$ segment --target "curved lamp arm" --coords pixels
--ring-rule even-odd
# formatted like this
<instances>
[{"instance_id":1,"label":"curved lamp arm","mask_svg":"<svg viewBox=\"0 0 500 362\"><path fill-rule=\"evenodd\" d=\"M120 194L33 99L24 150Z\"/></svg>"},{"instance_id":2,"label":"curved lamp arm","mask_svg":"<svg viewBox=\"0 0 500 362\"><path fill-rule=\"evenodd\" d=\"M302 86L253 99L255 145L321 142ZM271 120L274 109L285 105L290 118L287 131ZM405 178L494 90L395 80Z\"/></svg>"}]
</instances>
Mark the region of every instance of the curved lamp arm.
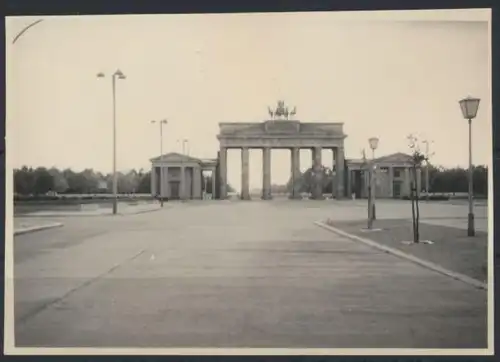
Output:
<instances>
[{"instance_id":1,"label":"curved lamp arm","mask_svg":"<svg viewBox=\"0 0 500 362\"><path fill-rule=\"evenodd\" d=\"M12 44L16 44L15 43L27 30L36 25L44 20L45 19L40 19L28 25L19 32L14 38L12 42Z\"/></svg>"}]
</instances>

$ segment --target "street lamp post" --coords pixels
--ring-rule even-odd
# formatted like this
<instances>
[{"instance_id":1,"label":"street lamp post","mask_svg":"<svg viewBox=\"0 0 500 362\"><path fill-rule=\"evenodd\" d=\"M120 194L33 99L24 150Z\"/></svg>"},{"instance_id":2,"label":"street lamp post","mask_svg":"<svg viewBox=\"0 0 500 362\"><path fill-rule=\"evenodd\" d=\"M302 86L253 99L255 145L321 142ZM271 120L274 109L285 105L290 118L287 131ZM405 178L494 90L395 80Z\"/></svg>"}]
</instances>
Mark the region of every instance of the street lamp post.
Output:
<instances>
[{"instance_id":1,"label":"street lamp post","mask_svg":"<svg viewBox=\"0 0 500 362\"><path fill-rule=\"evenodd\" d=\"M372 165L368 163L366 156L365 149L363 149L362 152L363 165L364 171L364 175L366 175L368 175L368 178L364 177L365 181L367 178L367 191L368 193L367 198L368 202L367 209L367 229L372 229L373 221L372 192L372 174L371 169ZM369 172L366 174L366 170L367 171Z\"/></svg>"},{"instance_id":2,"label":"street lamp post","mask_svg":"<svg viewBox=\"0 0 500 362\"><path fill-rule=\"evenodd\" d=\"M375 171L376 173L375 158L375 150L376 150L378 146L379 140L377 137L372 137L367 141L369 141L369 145L372 151L372 161L373 165L370 168L370 172L374 174L370 178L370 182L372 185L372 216L373 220L376 220L376 207L375 203L376 191L376 178ZM373 182L372 180L373 177Z\"/></svg>"},{"instance_id":3,"label":"street lamp post","mask_svg":"<svg viewBox=\"0 0 500 362\"><path fill-rule=\"evenodd\" d=\"M113 214L117 214L118 195L118 177L116 169L117 156L116 133L117 126L116 123L116 79L126 80L126 76L118 69L111 75L112 85L112 91L113 113ZM105 74L101 72L97 74L97 78L104 78Z\"/></svg>"},{"instance_id":4,"label":"street lamp post","mask_svg":"<svg viewBox=\"0 0 500 362\"><path fill-rule=\"evenodd\" d=\"M185 153L186 145L188 142L188 140L186 139L179 139L178 138L177 143L181 142L182 146L182 155L185 156ZM184 173L184 159L183 157L181 160L181 173ZM185 186L186 185L182 185L183 193L184 195L185 191L184 188ZM182 176L182 180L184 180L184 174ZM182 195L181 199L183 197Z\"/></svg>"},{"instance_id":5,"label":"street lamp post","mask_svg":"<svg viewBox=\"0 0 500 362\"><path fill-rule=\"evenodd\" d=\"M164 205L163 184L163 125L169 124L167 123L169 122L165 119L163 120L158 121L152 120L151 123L153 124L158 123L160 127L160 169L159 182L159 186L160 202L162 208Z\"/></svg>"},{"instance_id":6,"label":"street lamp post","mask_svg":"<svg viewBox=\"0 0 500 362\"><path fill-rule=\"evenodd\" d=\"M18 39L28 30L34 26L38 24L44 20L45 19L39 19L35 21L24 27L13 39L12 44L15 44Z\"/></svg>"},{"instance_id":7,"label":"street lamp post","mask_svg":"<svg viewBox=\"0 0 500 362\"><path fill-rule=\"evenodd\" d=\"M182 147L182 154L184 155L186 151L186 145L189 145L189 140L187 139L177 139L177 143L180 143ZM189 154L189 147L188 149L188 156Z\"/></svg>"},{"instance_id":8,"label":"street lamp post","mask_svg":"<svg viewBox=\"0 0 500 362\"><path fill-rule=\"evenodd\" d=\"M432 155L429 152L429 145L434 142L433 141L425 140L421 142L425 144L425 156L426 160L425 175L425 183L426 199L429 200L430 183L429 178L429 159Z\"/></svg>"},{"instance_id":9,"label":"street lamp post","mask_svg":"<svg viewBox=\"0 0 500 362\"><path fill-rule=\"evenodd\" d=\"M470 238L475 235L474 217L473 208L473 177L472 154L472 120L476 117L480 101L480 99L478 98L467 97L467 98L460 100L459 102L464 119L468 119L469 135L468 133L469 153L469 167L468 198L469 207L468 218L468 226L467 233Z\"/></svg>"}]
</instances>

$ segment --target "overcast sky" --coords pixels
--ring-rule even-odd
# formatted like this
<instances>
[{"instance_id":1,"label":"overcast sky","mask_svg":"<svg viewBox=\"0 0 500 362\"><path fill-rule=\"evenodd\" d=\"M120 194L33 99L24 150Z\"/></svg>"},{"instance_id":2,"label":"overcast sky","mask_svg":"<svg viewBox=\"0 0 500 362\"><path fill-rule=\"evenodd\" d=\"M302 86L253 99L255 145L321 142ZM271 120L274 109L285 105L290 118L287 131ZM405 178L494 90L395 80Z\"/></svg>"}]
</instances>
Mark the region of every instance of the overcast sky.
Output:
<instances>
[{"instance_id":1,"label":"overcast sky","mask_svg":"<svg viewBox=\"0 0 500 362\"><path fill-rule=\"evenodd\" d=\"M159 128L150 124L151 119L169 118L164 139L165 151L182 151L178 139L190 139L189 155L202 158L215 158L218 147L216 136L219 122L263 122L267 117L267 106L274 106L278 98L297 108L297 119L306 122L344 122L346 158L359 158L371 135L381 138L377 155L408 151L406 136L415 132L433 140L434 163L448 166L467 165L467 124L461 115L458 100L468 95L481 97L480 110L473 126L474 163L489 164L491 156L491 113L489 13L481 11L446 13L434 12L432 21L415 12L381 14L351 13L304 13L193 15L144 15L49 17L28 31L13 45L8 41L35 18L7 18L7 102L8 160L13 168L25 165L110 171L112 166L111 73L119 67L128 78L117 83L118 141L118 169L150 168L149 159L159 154ZM290 170L289 152L273 150L272 183L282 183L288 179ZM262 158L260 150L250 152L250 187L260 187L262 182ZM240 151L230 151L228 177L231 184L240 188ZM301 152L302 169L311 165L309 151ZM331 154L324 152L324 165L331 166ZM108 79L97 79L96 74L101 71L108 75Z\"/></svg>"}]
</instances>

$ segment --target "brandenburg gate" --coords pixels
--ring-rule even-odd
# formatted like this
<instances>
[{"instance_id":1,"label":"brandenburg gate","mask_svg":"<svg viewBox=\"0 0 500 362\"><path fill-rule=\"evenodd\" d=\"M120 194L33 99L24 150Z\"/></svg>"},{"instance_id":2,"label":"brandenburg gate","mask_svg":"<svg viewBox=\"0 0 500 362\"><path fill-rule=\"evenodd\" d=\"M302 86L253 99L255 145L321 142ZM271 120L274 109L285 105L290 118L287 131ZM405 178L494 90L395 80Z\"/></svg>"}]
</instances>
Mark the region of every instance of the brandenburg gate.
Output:
<instances>
[{"instance_id":1,"label":"brandenburg gate","mask_svg":"<svg viewBox=\"0 0 500 362\"><path fill-rule=\"evenodd\" d=\"M347 136L343 133L343 123L304 123L288 118L295 115L296 110L289 111L283 101L278 101L277 107L273 110L269 109L270 120L259 123L219 123L220 130L217 136L220 144L219 161L219 187L221 200L227 198L227 149L241 149L242 165L242 180L241 199L250 200L249 179L249 149L263 149L263 176L262 199L271 200L271 149L290 149L291 161L291 176L293 188L290 197L300 199L299 185L296 181L300 176L300 149L312 149L312 165L314 184L312 195L313 199L323 199L322 176L321 170L322 164L322 149L329 149L333 150L333 160L336 172L333 188L333 197L340 198L345 196L344 185L345 181L344 172L344 140Z\"/></svg>"}]
</instances>

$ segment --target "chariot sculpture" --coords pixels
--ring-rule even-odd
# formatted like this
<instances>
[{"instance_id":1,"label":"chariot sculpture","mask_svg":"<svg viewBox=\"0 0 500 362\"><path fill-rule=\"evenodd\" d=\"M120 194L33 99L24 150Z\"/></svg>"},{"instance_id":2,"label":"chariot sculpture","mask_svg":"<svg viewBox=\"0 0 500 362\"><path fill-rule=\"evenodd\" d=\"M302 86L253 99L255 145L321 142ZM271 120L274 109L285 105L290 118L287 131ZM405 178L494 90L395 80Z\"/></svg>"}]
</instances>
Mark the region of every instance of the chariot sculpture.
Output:
<instances>
[{"instance_id":1,"label":"chariot sculpture","mask_svg":"<svg viewBox=\"0 0 500 362\"><path fill-rule=\"evenodd\" d=\"M296 113L296 107L293 108L290 112L288 106L285 106L285 102L282 100L277 101L277 106L274 110L269 107L268 108L269 115L270 115L273 120L276 119L283 119L287 120L291 117L293 117Z\"/></svg>"}]
</instances>

